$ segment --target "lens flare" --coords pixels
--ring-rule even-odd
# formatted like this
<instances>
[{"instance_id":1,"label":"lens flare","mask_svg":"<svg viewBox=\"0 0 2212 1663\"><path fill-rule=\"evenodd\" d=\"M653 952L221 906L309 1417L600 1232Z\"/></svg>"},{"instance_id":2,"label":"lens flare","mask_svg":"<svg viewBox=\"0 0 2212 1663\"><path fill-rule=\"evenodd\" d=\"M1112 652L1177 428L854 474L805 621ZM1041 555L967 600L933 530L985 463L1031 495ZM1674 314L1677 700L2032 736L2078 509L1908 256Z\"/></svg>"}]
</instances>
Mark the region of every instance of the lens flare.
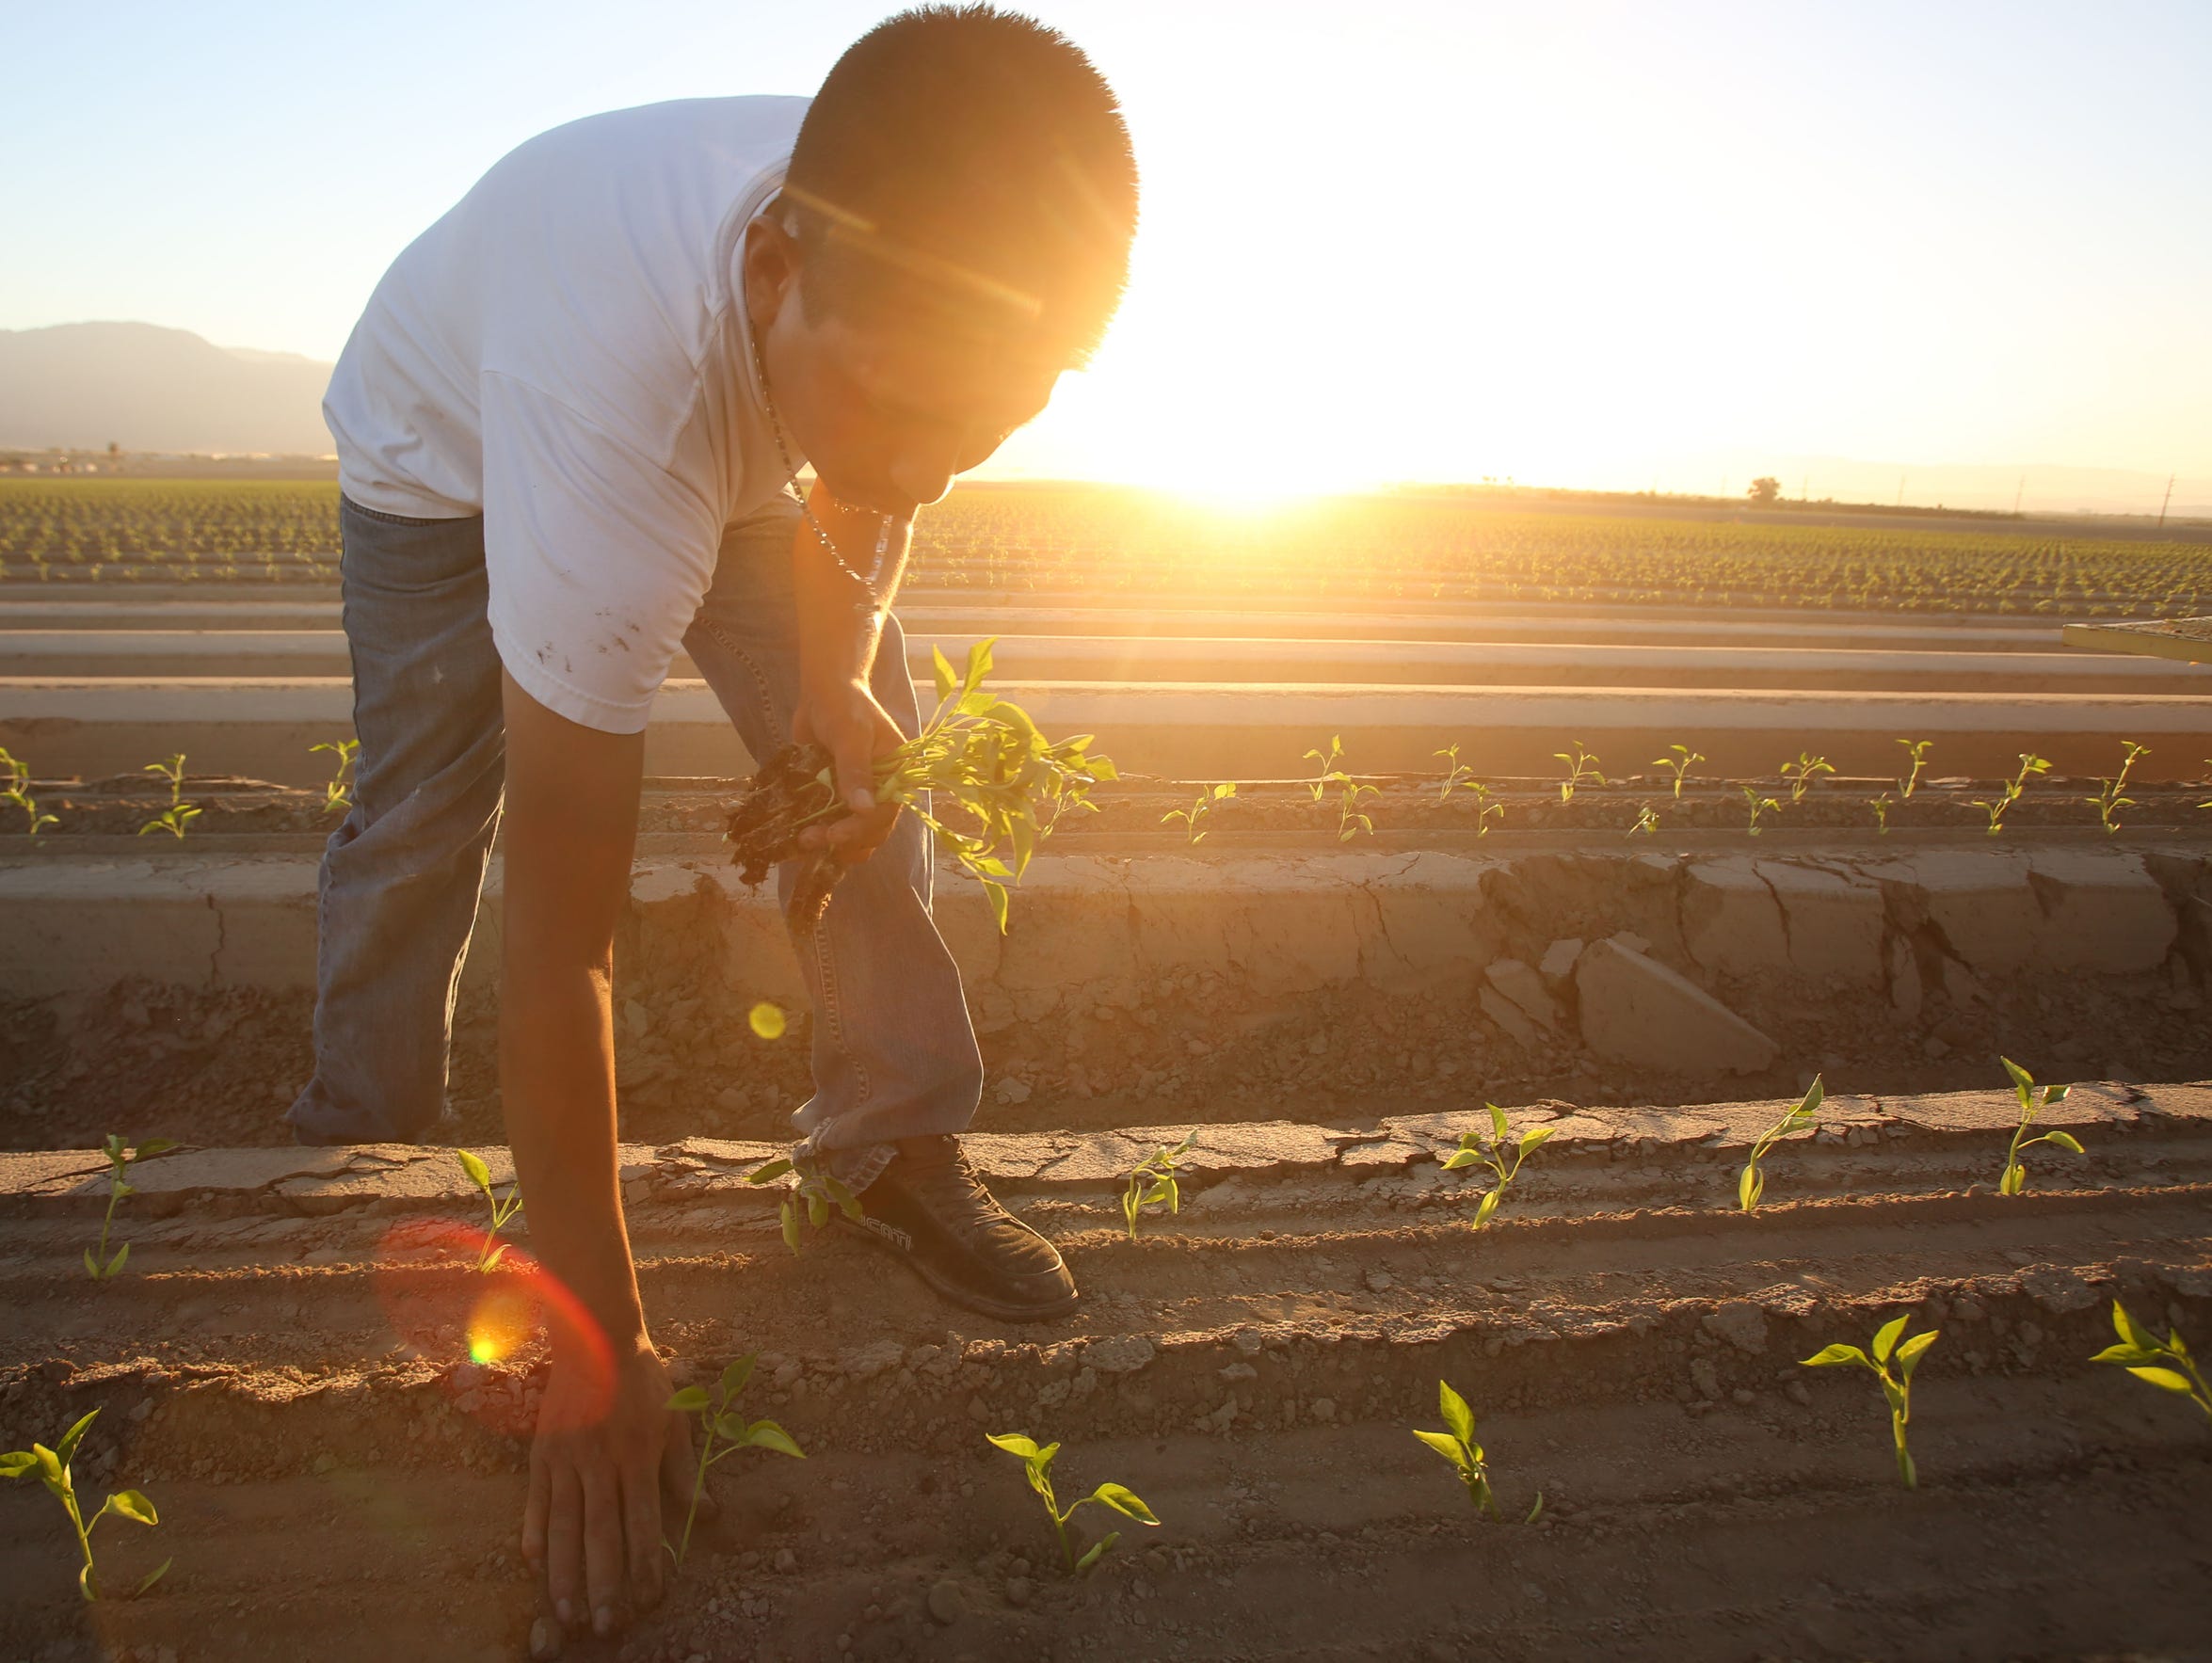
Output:
<instances>
[{"instance_id":1,"label":"lens flare","mask_svg":"<svg viewBox=\"0 0 2212 1663\"><path fill-rule=\"evenodd\" d=\"M758 1037L771 1041L781 1038L786 1031L787 1022L785 1013L774 1003L762 1000L755 1004L748 1014L749 1025Z\"/></svg>"},{"instance_id":2,"label":"lens flare","mask_svg":"<svg viewBox=\"0 0 2212 1663\"><path fill-rule=\"evenodd\" d=\"M500 1362L520 1351L535 1335L537 1317L533 1301L521 1287L505 1283L489 1287L477 1300L466 1327L470 1359L480 1366Z\"/></svg>"}]
</instances>

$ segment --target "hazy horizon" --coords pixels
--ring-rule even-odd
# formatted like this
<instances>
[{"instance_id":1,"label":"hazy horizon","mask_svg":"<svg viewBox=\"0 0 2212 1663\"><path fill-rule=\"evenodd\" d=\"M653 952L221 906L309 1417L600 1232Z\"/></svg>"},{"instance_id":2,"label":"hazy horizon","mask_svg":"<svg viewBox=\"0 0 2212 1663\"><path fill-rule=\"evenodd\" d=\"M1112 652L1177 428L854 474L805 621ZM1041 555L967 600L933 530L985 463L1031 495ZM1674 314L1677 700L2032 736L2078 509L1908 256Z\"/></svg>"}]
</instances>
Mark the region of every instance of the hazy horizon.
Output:
<instances>
[{"instance_id":1,"label":"hazy horizon","mask_svg":"<svg viewBox=\"0 0 2212 1663\"><path fill-rule=\"evenodd\" d=\"M2212 482L2212 14L2200 8L1864 7L1833 16L1733 6L1506 8L1402 2L1365 8L1355 29L1332 7L1244 8L1051 0L1029 8L1084 44L1124 98L1146 177L1145 215L1128 302L1096 364L1000 456L1003 472L1250 488L1421 478L1710 492L1819 459L1889 472L1960 470L2082 470ZM634 9L610 43L602 11L572 3L440 8L404 0L363 15L222 4L187 14L125 4L91 56L70 30L14 34L19 93L0 119L18 153L39 156L13 203L18 256L0 276L0 329L116 317L185 328L230 348L331 360L384 265L506 149L564 120L666 97L811 89L842 47L892 7L830 0L793 16L673 0Z\"/></svg>"}]
</instances>

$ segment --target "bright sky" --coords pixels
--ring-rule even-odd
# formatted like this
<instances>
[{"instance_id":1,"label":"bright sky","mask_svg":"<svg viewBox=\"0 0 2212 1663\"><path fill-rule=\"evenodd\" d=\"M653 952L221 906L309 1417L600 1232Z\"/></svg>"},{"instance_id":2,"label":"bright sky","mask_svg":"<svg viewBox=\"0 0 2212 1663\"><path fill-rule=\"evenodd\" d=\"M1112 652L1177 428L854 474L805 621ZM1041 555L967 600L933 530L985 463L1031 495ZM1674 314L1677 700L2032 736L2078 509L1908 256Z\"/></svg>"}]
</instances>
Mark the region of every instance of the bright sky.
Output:
<instances>
[{"instance_id":1,"label":"bright sky","mask_svg":"<svg viewBox=\"0 0 2212 1663\"><path fill-rule=\"evenodd\" d=\"M1014 471L1258 487L1411 477L1711 487L1712 457L1747 449L1939 463L2058 463L2212 475L2212 5L2178 4L1481 4L1474 0L1038 0L1029 8L1085 45L1124 98L1146 177L1145 216L1130 298L1101 356L1002 457ZM896 0L436 0L340 6L119 0L92 15L9 6L0 152L12 159L0 270L0 328L121 317L187 328L222 344L334 357L384 264L514 143L578 115L670 97L811 90L840 50Z\"/></svg>"}]
</instances>

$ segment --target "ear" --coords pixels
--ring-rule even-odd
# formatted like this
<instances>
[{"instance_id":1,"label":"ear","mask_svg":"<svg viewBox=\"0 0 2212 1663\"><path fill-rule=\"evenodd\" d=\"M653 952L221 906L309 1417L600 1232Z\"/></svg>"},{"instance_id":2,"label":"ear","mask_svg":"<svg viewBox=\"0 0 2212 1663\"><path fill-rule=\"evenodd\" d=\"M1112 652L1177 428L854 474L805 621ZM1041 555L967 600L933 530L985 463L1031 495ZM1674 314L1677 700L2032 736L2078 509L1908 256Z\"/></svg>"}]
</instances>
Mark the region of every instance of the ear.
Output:
<instances>
[{"instance_id":1,"label":"ear","mask_svg":"<svg viewBox=\"0 0 2212 1663\"><path fill-rule=\"evenodd\" d=\"M745 230L741 270L747 315L755 326L764 330L773 326L786 302L795 302L799 251L795 239L773 212L765 211L749 221Z\"/></svg>"}]
</instances>

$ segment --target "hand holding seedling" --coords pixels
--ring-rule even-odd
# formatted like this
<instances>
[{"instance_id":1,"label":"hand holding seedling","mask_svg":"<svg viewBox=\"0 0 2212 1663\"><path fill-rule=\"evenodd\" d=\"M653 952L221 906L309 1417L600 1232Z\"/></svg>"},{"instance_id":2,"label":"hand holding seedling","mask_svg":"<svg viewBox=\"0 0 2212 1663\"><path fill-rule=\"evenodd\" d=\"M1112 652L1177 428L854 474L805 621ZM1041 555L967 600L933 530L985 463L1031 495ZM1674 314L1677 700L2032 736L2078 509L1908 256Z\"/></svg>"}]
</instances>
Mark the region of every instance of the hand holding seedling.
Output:
<instances>
[{"instance_id":1,"label":"hand holding seedling","mask_svg":"<svg viewBox=\"0 0 2212 1663\"><path fill-rule=\"evenodd\" d=\"M88 1271L95 1282L106 1280L120 1272L128 1258L130 1247L127 1242L119 1247L112 1258L107 1257L106 1247L117 1204L136 1191L126 1180L127 1168L138 1161L152 1159L178 1146L171 1140L148 1139L135 1147L127 1146L120 1135L109 1133L102 1148L110 1165L110 1195L97 1249L87 1249L83 1259Z\"/></svg>"},{"instance_id":2,"label":"hand holding seedling","mask_svg":"<svg viewBox=\"0 0 2212 1663\"><path fill-rule=\"evenodd\" d=\"M553 1366L547 1378L532 1447L521 1549L532 1569L543 1575L554 1615L565 1626L586 1621L601 1638L613 1633L622 1613L650 1607L661 1596L663 1582L663 1510L685 1505L694 1482L689 1419L670 1405L674 1394L665 1368L644 1335L612 1355L563 1336L555 1325Z\"/></svg>"},{"instance_id":3,"label":"hand holding seedling","mask_svg":"<svg viewBox=\"0 0 2212 1663\"><path fill-rule=\"evenodd\" d=\"M35 1443L31 1450L0 1454L0 1475L13 1479L36 1469L46 1488L64 1507L74 1533L82 1560L78 1577L79 1592L87 1602L96 1601L100 1596L90 1540L92 1529L109 1513L152 1527L160 1522L152 1503L139 1491L131 1489L110 1494L89 1522L83 1519L70 1470L73 1455L84 1435L101 1411L93 1409L71 1427L54 1449ZM167 1559L137 1584L136 1592L142 1594L166 1574L172 1560Z\"/></svg>"},{"instance_id":4,"label":"hand holding seedling","mask_svg":"<svg viewBox=\"0 0 2212 1663\"><path fill-rule=\"evenodd\" d=\"M792 740L796 744L817 744L829 754L840 801L851 813L802 828L798 839L805 849L825 852L848 866L865 860L889 838L900 808L895 802L878 802L874 789L878 762L890 757L906 738L865 682L854 681L804 691L793 720Z\"/></svg>"},{"instance_id":5,"label":"hand holding seedling","mask_svg":"<svg viewBox=\"0 0 2212 1663\"><path fill-rule=\"evenodd\" d=\"M1085 1573L1118 1542L1119 1531L1109 1532L1077 1559L1066 1526L1083 1505L1098 1504L1148 1526L1157 1527L1161 1522L1133 1492L1117 1483L1106 1482L1064 1511L1058 1509L1050 1469L1061 1445L1054 1443L1040 1447L1026 1434L986 1434L987 1442L1022 1461L1027 1481L1042 1500L1052 1522L1070 1575Z\"/></svg>"},{"instance_id":6,"label":"hand holding seedling","mask_svg":"<svg viewBox=\"0 0 2212 1663\"><path fill-rule=\"evenodd\" d=\"M1895 1451L1900 1481L1907 1488L1916 1488L1916 1467L1907 1447L1911 1379L1919 1360L1939 1335L1935 1329L1899 1341L1911 1318L1909 1312L1882 1326L1873 1337L1871 1357L1858 1347L1837 1343L1829 1345L1814 1356L1801 1361L1803 1367L1860 1366L1878 1376L1890 1413Z\"/></svg>"},{"instance_id":7,"label":"hand holding seedling","mask_svg":"<svg viewBox=\"0 0 2212 1663\"><path fill-rule=\"evenodd\" d=\"M2080 1156L2086 1151L2072 1134L2055 1128L2031 1138L2026 1134L2040 1111L2063 1101L2070 1089L2067 1085L2052 1085L2042 1088L2040 1098L2031 1074L2009 1059L2000 1057L2000 1061L2012 1080L2021 1113L2008 1153L2000 1182L2000 1194L2011 1196L2023 1192L2028 1174L2018 1156L2022 1150L2039 1143L2051 1143Z\"/></svg>"}]
</instances>

